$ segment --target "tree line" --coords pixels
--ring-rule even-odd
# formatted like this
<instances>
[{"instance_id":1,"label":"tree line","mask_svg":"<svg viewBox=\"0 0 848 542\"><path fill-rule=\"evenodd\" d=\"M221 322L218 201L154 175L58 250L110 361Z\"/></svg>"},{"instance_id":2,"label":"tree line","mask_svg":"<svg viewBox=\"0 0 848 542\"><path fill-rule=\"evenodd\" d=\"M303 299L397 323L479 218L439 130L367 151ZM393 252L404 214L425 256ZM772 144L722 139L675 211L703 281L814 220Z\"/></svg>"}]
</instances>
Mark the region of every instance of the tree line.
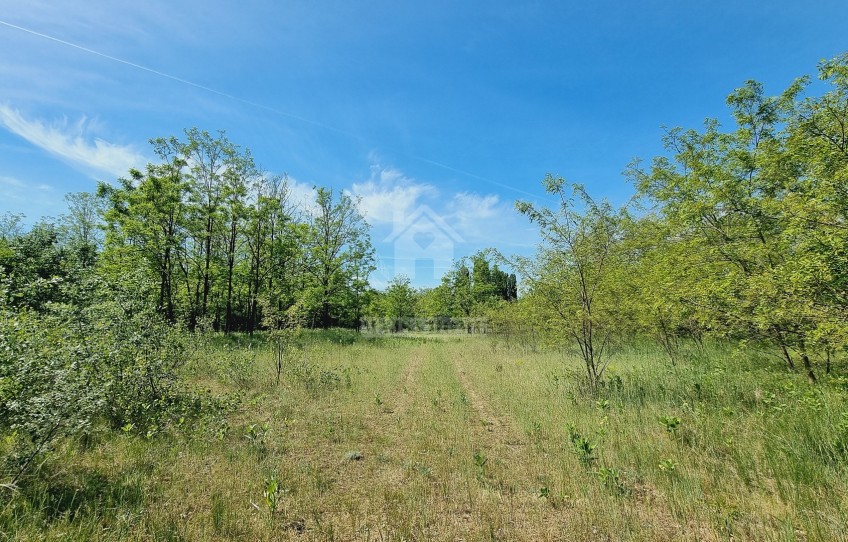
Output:
<instances>
[{"instance_id":1,"label":"tree line","mask_svg":"<svg viewBox=\"0 0 848 542\"><path fill-rule=\"evenodd\" d=\"M270 316L296 307L303 322L314 327L359 326L364 318L489 318L501 328L531 329L552 343L573 345L585 362L589 380L598 383L617 343L636 336L652 336L676 363L682 341L717 337L774 349L789 369L803 368L810 380L817 380L817 364L827 373L848 344L848 188L848 55L820 64L819 77L828 90L819 95L807 95L810 79L802 76L778 96L767 96L761 84L750 80L726 99L734 124L727 128L709 119L701 129L669 129L664 138L666 153L648 163L636 161L626 171L636 190L633 200L621 209L595 199L582 187L548 174L543 185L560 203L553 209L518 201L515 208L538 226L544 244L533 258L510 258L488 250L458 261L434 289L416 290L401 276L378 293L367 282L375 261L368 226L350 195L318 187L311 202L296 204L286 178L263 175L249 153L225 137L190 128L183 137L151 140L159 161L112 184L101 183L96 194L69 195L69 212L54 225L42 223L25 233L13 216L1 223L0 261L8 303L36 309L62 293L56 278L73 276L79 268L91 268L111 283L133 288L168 322L227 331L254 331ZM521 299L516 274L522 277Z\"/></svg>"},{"instance_id":2,"label":"tree line","mask_svg":"<svg viewBox=\"0 0 848 542\"><path fill-rule=\"evenodd\" d=\"M151 140L160 163L148 164L145 171L133 170L116 185L101 183L96 194L104 204L105 241L101 257L103 271L120 276L130 269L143 268L155 279L155 290L140 293L150 298L168 321L185 323L192 330L200 323L222 331L252 331L260 327L264 310L284 310L298 302L313 327L353 326L361 316L369 274L374 268L374 253L367 225L350 195L327 188L316 188L314 200L300 205L293 199L287 178L263 175L255 165L251 154L230 142L222 132L214 136L197 129L187 130L183 140L174 137Z\"/></svg>"},{"instance_id":3,"label":"tree line","mask_svg":"<svg viewBox=\"0 0 848 542\"><path fill-rule=\"evenodd\" d=\"M508 273L500 269L492 250L486 250L455 261L453 267L441 278L441 284L432 288L413 288L408 277L401 275L394 278L388 283L383 291L374 291L364 315L363 324L371 331L387 331L398 332L408 329L427 331L466 328L470 333L473 327L485 330L476 324L487 321L489 312L502 304L516 301L518 297L518 285L515 273Z\"/></svg>"}]
</instances>

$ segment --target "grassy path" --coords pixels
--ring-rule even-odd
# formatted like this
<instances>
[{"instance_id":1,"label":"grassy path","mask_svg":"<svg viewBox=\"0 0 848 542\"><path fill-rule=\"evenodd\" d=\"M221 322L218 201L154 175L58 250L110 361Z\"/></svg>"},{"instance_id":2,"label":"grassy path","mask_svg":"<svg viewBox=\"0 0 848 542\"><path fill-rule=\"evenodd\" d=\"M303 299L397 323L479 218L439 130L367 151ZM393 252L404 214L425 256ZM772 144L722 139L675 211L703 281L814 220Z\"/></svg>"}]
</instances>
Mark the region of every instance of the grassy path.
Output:
<instances>
[{"instance_id":1,"label":"grassy path","mask_svg":"<svg viewBox=\"0 0 848 542\"><path fill-rule=\"evenodd\" d=\"M833 442L834 437L793 439L795 433L828 435L825 429L846 417L844 396L777 385L765 390L747 373L705 372L694 364L678 375L653 358L635 353L620 357L615 370L624 376L621 386L594 397L581 392L571 367L560 352L534 354L499 347L481 338L430 339L393 337L345 345L317 342L285 370L281 385L275 385L270 354L258 354L240 388L245 397L224 431L144 440L120 436L87 448L70 444L51 466L52 484L35 503L56 512L39 523L30 519L37 511L23 510L8 531L12 540L134 540L139 541L252 540L335 541L488 540L651 541L664 540L842 540L848 504L843 463L823 463L805 443ZM231 392L236 386L212 366L197 378ZM573 430L593 443L592 460L581 460L570 439ZM271 511L263 494L273 476L280 483L276 509ZM665 415L679 416L681 428L672 434L658 420Z\"/></svg>"},{"instance_id":2,"label":"grassy path","mask_svg":"<svg viewBox=\"0 0 848 542\"><path fill-rule=\"evenodd\" d=\"M526 429L532 425L533 410L516 410L504 397L534 406L536 397L517 398L485 349L473 342L431 342L423 344L402 342L392 348L366 349L350 354L348 367L368 367L354 377L352 388L305 397L294 388L288 400L269 402L270 419L286 433L286 447L271 446L272 453L261 460L250 477L257 479L270 470L279 470L288 490L281 513L269 521L256 512L251 519L253 533L272 529L275 539L312 540L650 540L690 539L675 521L650 510L651 501L618 497L597 482L593 470L583 467L566 448L564 430L546 426L546 439ZM339 361L329 356L316 361L326 368L338 367ZM564 403L555 403L561 417L574 408ZM519 393L538 394L540 389L522 388ZM243 538L246 532L235 530L236 538Z\"/></svg>"}]
</instances>

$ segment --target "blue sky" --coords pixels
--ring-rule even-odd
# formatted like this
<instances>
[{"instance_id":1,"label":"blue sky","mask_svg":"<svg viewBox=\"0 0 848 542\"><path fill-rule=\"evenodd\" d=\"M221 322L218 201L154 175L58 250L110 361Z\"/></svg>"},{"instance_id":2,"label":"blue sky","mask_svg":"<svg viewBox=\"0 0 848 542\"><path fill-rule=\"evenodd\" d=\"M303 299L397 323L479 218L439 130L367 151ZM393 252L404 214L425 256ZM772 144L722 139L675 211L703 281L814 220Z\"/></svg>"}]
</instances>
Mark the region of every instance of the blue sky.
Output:
<instances>
[{"instance_id":1,"label":"blue sky","mask_svg":"<svg viewBox=\"0 0 848 542\"><path fill-rule=\"evenodd\" d=\"M311 185L331 186L360 196L382 264L373 277L378 286L394 273L397 233L422 204L453 230L427 247L450 243L457 257L491 245L507 253L529 253L537 240L532 227L512 210L516 198L545 201L539 182L548 171L585 184L593 195L623 204L633 191L621 173L635 156L647 159L661 153L661 125L698 127L707 116L727 120L724 97L749 78L763 81L768 92L778 93L797 76L814 73L817 62L847 51L848 2L823 1L810 8L797 2L450 2L200 1L0 0L0 211L24 212L30 219L62 213L64 193L93 190L97 179L112 180L152 159L148 138L181 134L184 128L225 129L231 141L251 149L258 164L271 173L288 173L300 198L308 198ZM415 281L422 286L436 280L447 263L439 248L434 278Z\"/></svg>"}]
</instances>

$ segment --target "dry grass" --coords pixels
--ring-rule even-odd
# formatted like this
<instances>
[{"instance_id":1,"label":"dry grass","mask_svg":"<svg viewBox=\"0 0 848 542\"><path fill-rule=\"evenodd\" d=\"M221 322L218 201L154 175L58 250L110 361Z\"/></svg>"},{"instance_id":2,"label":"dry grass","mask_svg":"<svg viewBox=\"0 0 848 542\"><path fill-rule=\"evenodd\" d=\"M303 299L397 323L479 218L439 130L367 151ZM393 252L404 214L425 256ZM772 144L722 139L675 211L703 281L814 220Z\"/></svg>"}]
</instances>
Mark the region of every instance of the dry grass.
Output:
<instances>
[{"instance_id":1,"label":"dry grass","mask_svg":"<svg viewBox=\"0 0 848 542\"><path fill-rule=\"evenodd\" d=\"M612 371L622 382L592 397L579 387L579 364L556 353L526 353L473 336L437 340L393 338L341 346L317 340L304 351L305 364L287 369L281 386L274 386L270 356L262 350L251 364L241 410L230 419L230 430L218 439L201 430L192 437L175 436L148 441L107 435L87 449L71 442L42 470L52 474L3 510L3 532L12 539L202 540L841 540L848 520L848 485L845 458L827 458L828 450L812 441L831 443L839 437L838 423L846 409L845 393L834 384L811 392L798 376L756 372L729 354L711 353L711 360L673 369L653 350L621 352ZM200 368L196 377L220 390L236 388L215 365ZM569 425L596 446L593 460L581 461L569 438ZM262 494L272 472L280 482L279 506L270 511ZM657 420L664 415L680 417L680 428L671 433Z\"/></svg>"}]
</instances>

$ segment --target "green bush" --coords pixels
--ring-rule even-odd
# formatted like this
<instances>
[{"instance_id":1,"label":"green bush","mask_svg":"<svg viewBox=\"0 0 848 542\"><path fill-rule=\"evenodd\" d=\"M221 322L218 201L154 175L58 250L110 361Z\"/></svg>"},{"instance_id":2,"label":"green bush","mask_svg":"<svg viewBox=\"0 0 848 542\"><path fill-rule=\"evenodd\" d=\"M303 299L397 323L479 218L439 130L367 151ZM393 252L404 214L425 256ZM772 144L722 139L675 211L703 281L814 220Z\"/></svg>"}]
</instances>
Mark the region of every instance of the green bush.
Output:
<instances>
[{"instance_id":1,"label":"green bush","mask_svg":"<svg viewBox=\"0 0 848 542\"><path fill-rule=\"evenodd\" d=\"M14 483L62 436L83 434L96 423L104 423L113 429L150 437L169 427L179 426L189 420L210 415L218 417L228 408L224 402L193 390L182 381L180 369L186 358L184 334L164 321L141 301L97 281L84 281L80 284L63 286L71 303L47 303L40 311L11 305L6 295L0 295L0 435L5 436L4 459L6 475Z\"/></svg>"}]
</instances>

